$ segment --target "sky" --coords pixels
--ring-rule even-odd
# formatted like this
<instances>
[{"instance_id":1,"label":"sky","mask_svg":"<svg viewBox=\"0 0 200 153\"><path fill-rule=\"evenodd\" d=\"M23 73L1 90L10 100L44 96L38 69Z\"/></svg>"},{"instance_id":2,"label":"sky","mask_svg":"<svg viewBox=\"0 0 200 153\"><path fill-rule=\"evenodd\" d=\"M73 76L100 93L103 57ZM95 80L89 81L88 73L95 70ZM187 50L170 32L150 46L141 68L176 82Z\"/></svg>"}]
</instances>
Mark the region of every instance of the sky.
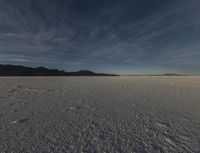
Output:
<instances>
[{"instance_id":1,"label":"sky","mask_svg":"<svg viewBox=\"0 0 200 153\"><path fill-rule=\"evenodd\" d=\"M68 71L75 71L81 69L87 69L99 72L103 72L123 74L150 74L165 73L167 72L200 75L200 0L0 0L0 64L15 64L35 67L40 66L45 66L49 68L56 68Z\"/></svg>"}]
</instances>

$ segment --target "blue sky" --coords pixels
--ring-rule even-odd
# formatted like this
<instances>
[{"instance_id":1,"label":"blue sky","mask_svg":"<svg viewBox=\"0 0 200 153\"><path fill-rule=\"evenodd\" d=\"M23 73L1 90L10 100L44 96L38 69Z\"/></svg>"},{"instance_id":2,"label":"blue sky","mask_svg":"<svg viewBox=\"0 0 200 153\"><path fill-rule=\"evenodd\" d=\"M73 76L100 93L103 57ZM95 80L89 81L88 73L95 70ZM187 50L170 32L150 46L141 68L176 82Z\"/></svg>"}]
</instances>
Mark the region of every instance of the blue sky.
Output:
<instances>
[{"instance_id":1,"label":"blue sky","mask_svg":"<svg viewBox=\"0 0 200 153\"><path fill-rule=\"evenodd\" d=\"M88 69L99 72L106 72L124 74L148 74L169 72L191 74L200 74L200 0L116 0L16 0L0 0L0 63L5 64L17 64L35 67L38 66L45 66L51 68L57 68L71 71L82 69Z\"/></svg>"}]
</instances>

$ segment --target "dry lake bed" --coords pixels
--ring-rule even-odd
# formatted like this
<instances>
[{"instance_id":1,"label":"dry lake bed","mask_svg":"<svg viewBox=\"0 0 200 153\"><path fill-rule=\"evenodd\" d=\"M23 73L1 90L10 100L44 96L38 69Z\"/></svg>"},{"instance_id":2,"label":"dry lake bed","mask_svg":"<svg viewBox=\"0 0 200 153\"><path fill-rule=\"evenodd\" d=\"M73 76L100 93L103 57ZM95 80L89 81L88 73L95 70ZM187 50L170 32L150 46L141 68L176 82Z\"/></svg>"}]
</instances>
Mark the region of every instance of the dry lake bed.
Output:
<instances>
[{"instance_id":1,"label":"dry lake bed","mask_svg":"<svg viewBox=\"0 0 200 153\"><path fill-rule=\"evenodd\" d=\"M195 153L200 152L200 77L193 77L184 76L180 77L0 77L0 153L62 153L132 153L136 152L143 153L172 153L176 152L181 153L187 152Z\"/></svg>"}]
</instances>

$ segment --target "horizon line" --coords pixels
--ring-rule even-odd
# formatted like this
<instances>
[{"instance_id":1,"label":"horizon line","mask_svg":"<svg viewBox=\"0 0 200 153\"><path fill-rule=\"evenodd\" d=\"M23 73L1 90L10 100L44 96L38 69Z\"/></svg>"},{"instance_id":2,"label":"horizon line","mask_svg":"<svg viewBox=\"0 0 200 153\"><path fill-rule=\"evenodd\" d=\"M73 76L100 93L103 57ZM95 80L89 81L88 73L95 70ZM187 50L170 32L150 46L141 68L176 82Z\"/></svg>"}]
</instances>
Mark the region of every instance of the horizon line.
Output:
<instances>
[{"instance_id":1,"label":"horizon line","mask_svg":"<svg viewBox=\"0 0 200 153\"><path fill-rule=\"evenodd\" d=\"M34 67L30 66L20 65L16 64L18 65L12 64L0 64L0 65L7 66L18 66L23 67L36 69L37 68L44 68L50 70L56 70L63 71L67 73L70 73L82 71L88 71L96 73L109 74L111 74L121 76L200 76L200 75L193 75L178 73L170 72L160 73L156 73L142 74L136 73L138 74L119 74L108 72L109 73L105 72L107 73L103 72L97 72L92 70L84 69L80 69L77 71L67 71L62 69L56 68L49 68L45 66L38 66Z\"/></svg>"}]
</instances>

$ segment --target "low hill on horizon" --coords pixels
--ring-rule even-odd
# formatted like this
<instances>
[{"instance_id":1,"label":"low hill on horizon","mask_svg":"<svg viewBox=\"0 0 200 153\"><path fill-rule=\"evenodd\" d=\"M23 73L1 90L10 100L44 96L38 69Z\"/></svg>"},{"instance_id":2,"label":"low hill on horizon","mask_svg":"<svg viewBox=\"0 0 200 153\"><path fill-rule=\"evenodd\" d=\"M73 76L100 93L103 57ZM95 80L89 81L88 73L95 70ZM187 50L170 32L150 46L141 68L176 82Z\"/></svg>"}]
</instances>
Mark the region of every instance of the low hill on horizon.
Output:
<instances>
[{"instance_id":1,"label":"low hill on horizon","mask_svg":"<svg viewBox=\"0 0 200 153\"><path fill-rule=\"evenodd\" d=\"M131 75L126 75L129 76L191 76L186 74L170 73L164 73L162 74L147 74L141 75L143 74L139 75L141 74Z\"/></svg>"}]
</instances>

